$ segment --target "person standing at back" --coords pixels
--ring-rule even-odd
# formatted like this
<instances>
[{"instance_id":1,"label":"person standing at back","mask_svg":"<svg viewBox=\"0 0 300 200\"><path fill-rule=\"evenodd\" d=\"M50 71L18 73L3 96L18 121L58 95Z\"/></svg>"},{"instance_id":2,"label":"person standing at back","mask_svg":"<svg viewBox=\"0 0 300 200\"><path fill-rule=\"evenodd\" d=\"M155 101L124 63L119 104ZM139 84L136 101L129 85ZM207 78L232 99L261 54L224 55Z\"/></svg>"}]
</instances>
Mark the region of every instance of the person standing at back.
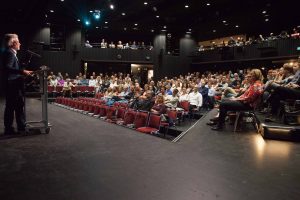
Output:
<instances>
[{"instance_id":1,"label":"person standing at back","mask_svg":"<svg viewBox=\"0 0 300 200\"><path fill-rule=\"evenodd\" d=\"M2 58L5 75L5 92L6 100L4 116L4 128L5 126L4 134L11 134L15 133L13 126L14 115L16 116L17 128L20 133L25 131L24 95L24 79L23 75L31 75L32 71L25 70L20 67L19 61L17 57L17 51L20 50L21 45L18 38L18 34L6 34L4 37L4 42L5 50Z\"/></svg>"}]
</instances>

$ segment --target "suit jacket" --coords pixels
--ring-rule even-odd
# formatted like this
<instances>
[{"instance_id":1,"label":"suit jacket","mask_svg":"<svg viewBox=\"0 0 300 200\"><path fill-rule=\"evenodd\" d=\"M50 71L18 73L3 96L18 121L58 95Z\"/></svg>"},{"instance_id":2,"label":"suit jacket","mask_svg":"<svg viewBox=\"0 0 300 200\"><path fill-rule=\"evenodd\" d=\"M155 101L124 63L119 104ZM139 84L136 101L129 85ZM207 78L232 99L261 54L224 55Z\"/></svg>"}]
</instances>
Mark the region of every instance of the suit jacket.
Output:
<instances>
[{"instance_id":1,"label":"suit jacket","mask_svg":"<svg viewBox=\"0 0 300 200\"><path fill-rule=\"evenodd\" d=\"M3 54L2 58L3 62L3 67L5 75L5 80L14 80L22 76L23 70L19 64L19 62L15 54L12 49L6 49Z\"/></svg>"}]
</instances>

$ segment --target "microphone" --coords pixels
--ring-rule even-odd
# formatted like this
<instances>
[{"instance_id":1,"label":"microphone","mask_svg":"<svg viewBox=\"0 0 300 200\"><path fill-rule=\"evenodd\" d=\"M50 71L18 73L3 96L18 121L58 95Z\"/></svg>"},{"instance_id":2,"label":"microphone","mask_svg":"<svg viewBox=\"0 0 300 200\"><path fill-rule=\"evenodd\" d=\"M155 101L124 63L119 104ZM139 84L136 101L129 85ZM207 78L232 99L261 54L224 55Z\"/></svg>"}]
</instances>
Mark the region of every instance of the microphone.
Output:
<instances>
[{"instance_id":1,"label":"microphone","mask_svg":"<svg viewBox=\"0 0 300 200\"><path fill-rule=\"evenodd\" d=\"M38 54L32 51L28 50L27 51L28 53L34 56L41 58L41 55Z\"/></svg>"}]
</instances>

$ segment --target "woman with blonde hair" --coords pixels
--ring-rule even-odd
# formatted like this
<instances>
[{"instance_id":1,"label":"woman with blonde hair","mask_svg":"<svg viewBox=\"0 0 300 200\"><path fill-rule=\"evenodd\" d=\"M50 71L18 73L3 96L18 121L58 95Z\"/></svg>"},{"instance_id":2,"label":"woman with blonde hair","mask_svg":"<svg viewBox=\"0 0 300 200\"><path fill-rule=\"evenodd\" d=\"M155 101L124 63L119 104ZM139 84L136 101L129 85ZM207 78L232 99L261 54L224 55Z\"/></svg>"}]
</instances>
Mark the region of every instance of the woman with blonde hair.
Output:
<instances>
[{"instance_id":1,"label":"woman with blonde hair","mask_svg":"<svg viewBox=\"0 0 300 200\"><path fill-rule=\"evenodd\" d=\"M246 91L240 96L236 98L232 98L221 102L219 109L220 109L219 113L219 117L214 119L210 122L209 121L208 125L217 125L213 127L212 126L212 130L222 130L224 125L227 112L228 111L236 111L251 110L255 108L258 102L257 101L262 94L263 90L263 82L262 84L263 76L261 70L257 69L253 69L250 73L250 85Z\"/></svg>"}]
</instances>

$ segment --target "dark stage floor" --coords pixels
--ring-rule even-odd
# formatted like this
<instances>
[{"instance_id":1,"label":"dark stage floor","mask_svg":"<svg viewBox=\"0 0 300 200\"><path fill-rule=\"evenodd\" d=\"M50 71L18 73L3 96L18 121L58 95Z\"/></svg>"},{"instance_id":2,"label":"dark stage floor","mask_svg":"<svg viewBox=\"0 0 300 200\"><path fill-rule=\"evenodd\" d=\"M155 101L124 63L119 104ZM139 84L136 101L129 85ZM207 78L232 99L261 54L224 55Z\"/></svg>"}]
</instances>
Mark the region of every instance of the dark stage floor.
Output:
<instances>
[{"instance_id":1,"label":"dark stage floor","mask_svg":"<svg viewBox=\"0 0 300 200\"><path fill-rule=\"evenodd\" d=\"M235 200L280 199L295 200L300 198L300 144L284 141L264 140L249 126L247 132L233 134L232 127L228 125L225 132L213 132L206 124L207 120L213 115L215 111L211 112L200 121L179 141L175 143L156 137L139 133L135 131L108 123L49 104L49 119L53 126L50 134L21 137L0 140L0 199L77 200L94 200L98 199L113 200L191 200L222 199ZM40 100L27 99L28 120L37 120L41 118ZM3 101L1 101L1 109L0 127L3 133Z\"/></svg>"}]
</instances>

